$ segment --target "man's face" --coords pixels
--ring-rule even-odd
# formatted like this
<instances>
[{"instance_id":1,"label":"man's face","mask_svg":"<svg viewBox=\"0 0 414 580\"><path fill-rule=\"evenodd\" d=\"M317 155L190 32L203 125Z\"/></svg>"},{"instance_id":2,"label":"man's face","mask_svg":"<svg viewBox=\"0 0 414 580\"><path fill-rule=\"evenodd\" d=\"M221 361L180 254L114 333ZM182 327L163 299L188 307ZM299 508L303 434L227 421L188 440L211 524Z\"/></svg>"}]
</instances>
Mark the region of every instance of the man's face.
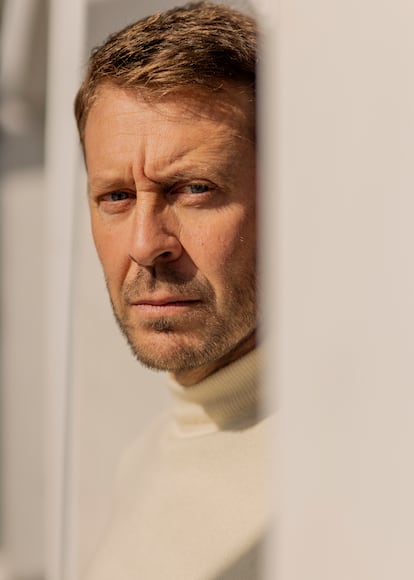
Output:
<instances>
[{"instance_id":1,"label":"man's face","mask_svg":"<svg viewBox=\"0 0 414 580\"><path fill-rule=\"evenodd\" d=\"M193 95L169 97L151 103L137 93L108 85L100 88L86 124L85 145L93 236L104 271L115 315L135 354L143 363L153 368L170 371L182 384L191 385L253 348L255 339L256 313L256 266L255 153L249 130L247 97L230 88L227 96L212 96L208 99Z\"/></svg>"}]
</instances>

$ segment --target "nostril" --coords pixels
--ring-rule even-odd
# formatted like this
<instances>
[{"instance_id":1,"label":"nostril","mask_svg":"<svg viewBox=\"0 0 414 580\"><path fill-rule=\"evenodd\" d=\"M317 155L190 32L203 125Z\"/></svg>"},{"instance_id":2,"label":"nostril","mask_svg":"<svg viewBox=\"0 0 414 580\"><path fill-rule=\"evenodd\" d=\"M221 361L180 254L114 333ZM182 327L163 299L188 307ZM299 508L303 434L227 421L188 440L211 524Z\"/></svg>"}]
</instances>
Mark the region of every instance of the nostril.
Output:
<instances>
[{"instance_id":1,"label":"nostril","mask_svg":"<svg viewBox=\"0 0 414 580\"><path fill-rule=\"evenodd\" d=\"M144 221L141 215L141 222L134 224L134 228L131 232L130 251L131 258L137 263L142 266L150 266L158 262L166 262L178 259L182 251L182 247L180 241L177 236L169 231L164 229L163 225L156 222L153 218Z\"/></svg>"}]
</instances>

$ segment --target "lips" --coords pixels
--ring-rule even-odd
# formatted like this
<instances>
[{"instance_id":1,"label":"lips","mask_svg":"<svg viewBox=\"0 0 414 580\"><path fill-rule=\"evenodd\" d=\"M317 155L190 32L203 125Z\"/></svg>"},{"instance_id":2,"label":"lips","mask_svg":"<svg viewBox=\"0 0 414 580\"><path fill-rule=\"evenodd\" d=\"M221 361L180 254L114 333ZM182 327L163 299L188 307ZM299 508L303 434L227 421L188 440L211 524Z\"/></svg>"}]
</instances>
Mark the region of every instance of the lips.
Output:
<instances>
[{"instance_id":1,"label":"lips","mask_svg":"<svg viewBox=\"0 0 414 580\"><path fill-rule=\"evenodd\" d=\"M153 298L155 297L147 298L141 298L138 300L130 302L134 306L152 306L157 307L180 306L187 306L201 301L193 298L180 297L168 296L170 297Z\"/></svg>"},{"instance_id":2,"label":"lips","mask_svg":"<svg viewBox=\"0 0 414 580\"><path fill-rule=\"evenodd\" d=\"M192 310L201 300L190 297L185 297L169 295L168 296L148 297L141 298L138 300L134 300L130 303L133 309L134 310L144 316L176 316Z\"/></svg>"}]
</instances>

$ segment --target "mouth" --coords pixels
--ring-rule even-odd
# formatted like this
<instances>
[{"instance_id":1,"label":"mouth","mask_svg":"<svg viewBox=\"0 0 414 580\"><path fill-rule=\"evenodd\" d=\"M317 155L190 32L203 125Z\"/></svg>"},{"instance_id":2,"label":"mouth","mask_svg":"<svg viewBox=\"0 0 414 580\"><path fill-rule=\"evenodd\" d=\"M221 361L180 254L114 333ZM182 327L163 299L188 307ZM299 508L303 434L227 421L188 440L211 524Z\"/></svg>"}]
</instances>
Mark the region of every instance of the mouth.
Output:
<instances>
[{"instance_id":1,"label":"mouth","mask_svg":"<svg viewBox=\"0 0 414 580\"><path fill-rule=\"evenodd\" d=\"M151 314L164 316L169 315L175 315L190 309L201 302L200 300L191 298L166 297L157 299L153 298L146 298L135 301L131 303L132 307L139 312L149 315Z\"/></svg>"}]
</instances>

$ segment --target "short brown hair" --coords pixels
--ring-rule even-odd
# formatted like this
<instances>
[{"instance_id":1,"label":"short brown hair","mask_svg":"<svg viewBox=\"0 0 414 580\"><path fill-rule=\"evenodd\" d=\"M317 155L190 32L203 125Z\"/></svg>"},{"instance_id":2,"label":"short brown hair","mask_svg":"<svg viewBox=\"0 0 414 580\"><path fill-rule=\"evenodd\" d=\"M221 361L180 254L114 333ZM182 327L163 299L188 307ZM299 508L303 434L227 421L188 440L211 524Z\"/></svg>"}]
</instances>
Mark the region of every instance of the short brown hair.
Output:
<instances>
[{"instance_id":1,"label":"short brown hair","mask_svg":"<svg viewBox=\"0 0 414 580\"><path fill-rule=\"evenodd\" d=\"M254 19L226 5L203 2L197 2L152 15L126 27L108 38L103 44L92 51L87 72L75 100L75 115L82 143L86 121L98 89L104 82L127 88L140 88L153 95L161 96L189 87L218 91L224 83L241 85L251 93L254 109L256 65L256 27Z\"/></svg>"}]
</instances>

